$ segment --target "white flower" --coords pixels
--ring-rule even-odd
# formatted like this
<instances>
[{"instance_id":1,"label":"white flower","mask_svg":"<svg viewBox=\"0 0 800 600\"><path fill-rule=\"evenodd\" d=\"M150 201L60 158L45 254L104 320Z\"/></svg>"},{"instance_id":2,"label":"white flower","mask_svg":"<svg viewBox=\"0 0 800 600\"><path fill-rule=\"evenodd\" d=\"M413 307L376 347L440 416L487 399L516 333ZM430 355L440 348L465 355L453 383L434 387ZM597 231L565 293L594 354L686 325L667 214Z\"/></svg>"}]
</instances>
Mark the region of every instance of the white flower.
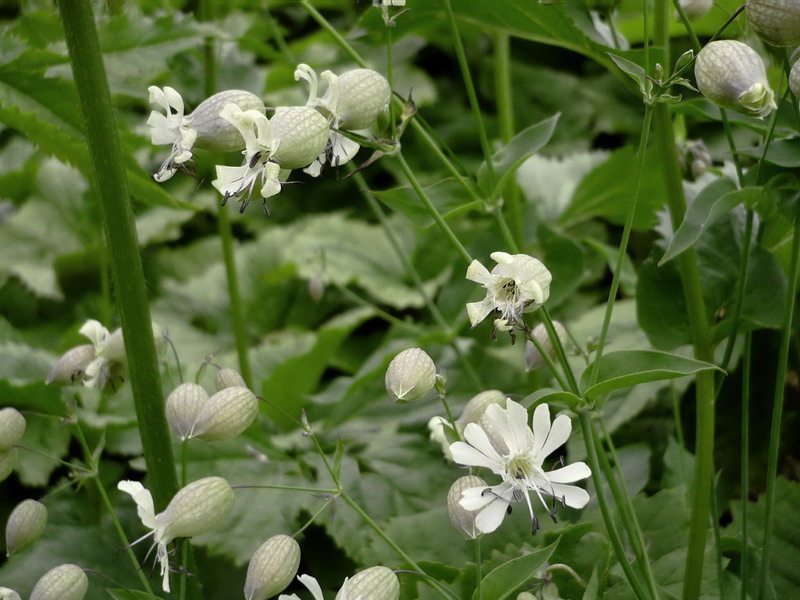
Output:
<instances>
[{"instance_id":1,"label":"white flower","mask_svg":"<svg viewBox=\"0 0 800 600\"><path fill-rule=\"evenodd\" d=\"M479 261L473 260L467 271L466 278L480 284L487 290L486 296L482 301L467 304L467 312L473 328L495 310L500 311L501 317L495 321L495 327L501 330L509 330L520 322L524 312L531 312L542 306L549 296L549 291L552 275L539 260L523 254L510 255L504 252L495 252L490 255L497 264L490 273Z\"/></svg>"},{"instance_id":2,"label":"white flower","mask_svg":"<svg viewBox=\"0 0 800 600\"><path fill-rule=\"evenodd\" d=\"M320 586L314 577L307 575L301 575L296 578L311 592L314 600L325 600ZM279 596L278 600L301 600L296 594L286 595L283 594Z\"/></svg>"},{"instance_id":3,"label":"white flower","mask_svg":"<svg viewBox=\"0 0 800 600\"><path fill-rule=\"evenodd\" d=\"M95 358L85 367L83 382L85 386L102 388L111 377L112 358L106 355L111 344L116 348L119 342L118 338L114 336L98 321L90 319L80 328L79 333L88 338L94 347Z\"/></svg>"},{"instance_id":4,"label":"white flower","mask_svg":"<svg viewBox=\"0 0 800 600\"><path fill-rule=\"evenodd\" d=\"M162 89L151 85L148 89L150 96L149 103L158 105L164 109L165 115L157 111L152 111L146 123L151 127L151 142L155 145L172 145L172 151L154 176L156 181L163 182L171 178L180 166L192 158L192 148L197 138L197 131L189 126L191 120L188 116L184 116L184 103L180 94L173 88L166 86Z\"/></svg>"},{"instance_id":5,"label":"white flower","mask_svg":"<svg viewBox=\"0 0 800 600\"><path fill-rule=\"evenodd\" d=\"M475 522L477 529L488 534L499 527L511 502L520 502L524 499L527 504L534 534L539 526L530 498L530 491L534 492L552 518L556 520L555 507L551 510L544 497L548 496L574 508L584 508L590 497L583 488L568 484L591 476L591 471L584 462L575 463L547 472L543 471L543 461L551 453L566 442L571 432L571 421L567 415L558 415L551 425L549 407L545 404L539 405L534 412L532 429L527 426L527 409L508 398L505 409L495 404L488 406L480 424L472 423L467 425L464 432L466 442L456 442L449 446L455 462L466 466L485 467L503 478L503 482L495 486L470 488L463 491L460 505L467 510L480 511Z\"/></svg>"},{"instance_id":6,"label":"white flower","mask_svg":"<svg viewBox=\"0 0 800 600\"><path fill-rule=\"evenodd\" d=\"M247 207L255 187L261 181L260 193L266 212L266 199L280 192L281 188L280 176L281 172L280 166L270 160L279 145L273 138L272 128L266 116L257 110L242 110L237 104L226 104L220 113L220 117L232 124L241 134L245 142L244 161L240 167L216 166L217 178L211 183L223 196L223 206L229 198L243 196L240 213Z\"/></svg>"}]
</instances>

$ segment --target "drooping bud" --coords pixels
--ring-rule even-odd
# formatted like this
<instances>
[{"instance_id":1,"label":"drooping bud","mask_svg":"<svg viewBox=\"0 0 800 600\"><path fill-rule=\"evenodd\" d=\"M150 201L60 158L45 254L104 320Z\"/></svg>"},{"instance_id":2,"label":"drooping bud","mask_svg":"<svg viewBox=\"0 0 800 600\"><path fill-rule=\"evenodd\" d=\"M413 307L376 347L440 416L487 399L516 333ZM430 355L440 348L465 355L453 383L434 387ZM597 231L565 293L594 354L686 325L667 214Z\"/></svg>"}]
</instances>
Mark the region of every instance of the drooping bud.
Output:
<instances>
[{"instance_id":1,"label":"drooping bud","mask_svg":"<svg viewBox=\"0 0 800 600\"><path fill-rule=\"evenodd\" d=\"M698 19L708 14L713 6L713 0L680 0L680 5L689 19Z\"/></svg>"},{"instance_id":2,"label":"drooping bud","mask_svg":"<svg viewBox=\"0 0 800 600\"><path fill-rule=\"evenodd\" d=\"M356 130L369 128L376 122L378 117L387 110L391 97L391 89L387 80L378 72L368 69L355 69L346 72L339 76L336 84L339 96L336 106L336 115L340 120L339 127L343 129Z\"/></svg>"},{"instance_id":3,"label":"drooping bud","mask_svg":"<svg viewBox=\"0 0 800 600\"><path fill-rule=\"evenodd\" d=\"M260 546L253 555L249 563L244 591L246 600L264 600L280 593L289 585L297 573L300 561L300 546L294 538L282 534L271 537Z\"/></svg>"},{"instance_id":4,"label":"drooping bud","mask_svg":"<svg viewBox=\"0 0 800 600\"><path fill-rule=\"evenodd\" d=\"M761 58L749 45L733 40L719 40L707 44L698 54L695 66L695 71L698 87L704 96L719 106L754 116L764 117L777 107L774 100L774 94L768 83L764 64Z\"/></svg>"},{"instance_id":5,"label":"drooping bud","mask_svg":"<svg viewBox=\"0 0 800 600\"><path fill-rule=\"evenodd\" d=\"M320 114L316 109L308 106L294 106L290 107L278 107L275 114L269 121L272 127L272 135L274 140L279 141L272 158L280 165L281 169L293 169L307 166L323 152L327 144L330 131L327 119Z\"/></svg>"},{"instance_id":6,"label":"drooping bud","mask_svg":"<svg viewBox=\"0 0 800 600\"><path fill-rule=\"evenodd\" d=\"M215 386L217 391L220 391L226 388L233 387L247 387L246 383L240 373L234 369L226 367L218 370L215 379Z\"/></svg>"},{"instance_id":7,"label":"drooping bud","mask_svg":"<svg viewBox=\"0 0 800 600\"><path fill-rule=\"evenodd\" d=\"M24 417L20 412L13 408L9 407L0 410L0 451L9 449L19 441L25 433L26 425L26 421Z\"/></svg>"},{"instance_id":8,"label":"drooping bud","mask_svg":"<svg viewBox=\"0 0 800 600\"><path fill-rule=\"evenodd\" d=\"M52 569L39 579L31 593L30 600L83 600L88 589L88 578L81 568L73 564L63 564Z\"/></svg>"},{"instance_id":9,"label":"drooping bud","mask_svg":"<svg viewBox=\"0 0 800 600\"><path fill-rule=\"evenodd\" d=\"M468 475L457 479L452 485L448 493L447 500L448 515L453 526L468 538L475 539L480 533L476 527L475 522L478 512L465 509L461 506L462 492L467 489L478 487L486 486L486 482L479 477L472 475Z\"/></svg>"},{"instance_id":10,"label":"drooping bud","mask_svg":"<svg viewBox=\"0 0 800 600\"><path fill-rule=\"evenodd\" d=\"M766 42L775 46L795 46L800 44L800 3L796 0L745 0L747 21L759 37Z\"/></svg>"},{"instance_id":11,"label":"drooping bud","mask_svg":"<svg viewBox=\"0 0 800 600\"><path fill-rule=\"evenodd\" d=\"M91 344L84 344L68 350L58 361L53 367L48 375L46 384L69 385L80 382L83 378L84 372L86 368L95 358L95 347Z\"/></svg>"},{"instance_id":12,"label":"drooping bud","mask_svg":"<svg viewBox=\"0 0 800 600\"><path fill-rule=\"evenodd\" d=\"M534 328L531 335L539 342L549 357L554 358L557 352L555 346L550 338L544 323L539 323ZM547 364L543 356L532 342L528 341L526 345L525 357L526 363L526 368L528 371L541 368ZM557 321L553 321L553 327L558 336L559 341L563 347L568 342L568 335L566 330L562 324Z\"/></svg>"},{"instance_id":13,"label":"drooping bud","mask_svg":"<svg viewBox=\"0 0 800 600\"><path fill-rule=\"evenodd\" d=\"M0 482L4 481L13 471L16 465L17 459L17 452L16 447L4 450L0 450Z\"/></svg>"},{"instance_id":14,"label":"drooping bud","mask_svg":"<svg viewBox=\"0 0 800 600\"><path fill-rule=\"evenodd\" d=\"M48 513L45 505L33 499L26 499L15 507L8 519L5 532L7 552L9 556L22 550L37 540L42 534L46 526Z\"/></svg>"},{"instance_id":15,"label":"drooping bud","mask_svg":"<svg viewBox=\"0 0 800 600\"><path fill-rule=\"evenodd\" d=\"M227 104L235 104L243 110L257 110L263 113L265 108L261 99L253 93L243 90L227 90L213 95L200 103L188 117L188 126L197 131L196 147L215 151L226 152L244 149L244 141L238 130L230 123L220 117L221 110Z\"/></svg>"},{"instance_id":16,"label":"drooping bud","mask_svg":"<svg viewBox=\"0 0 800 600\"><path fill-rule=\"evenodd\" d=\"M192 431L203 407L209 401L209 396L201 386L194 383L185 383L180 385L167 397L165 409L167 420L173 433L183 441L192 437Z\"/></svg>"},{"instance_id":17,"label":"drooping bud","mask_svg":"<svg viewBox=\"0 0 800 600\"><path fill-rule=\"evenodd\" d=\"M161 539L174 539L180 537L191 537L205 533L215 528L225 519L232 508L235 496L233 490L227 481L220 477L206 477L193 482L184 487L177 493L164 511L156 516L156 523L163 528Z\"/></svg>"},{"instance_id":18,"label":"drooping bud","mask_svg":"<svg viewBox=\"0 0 800 600\"><path fill-rule=\"evenodd\" d=\"M433 361L426 352L418 348L411 348L401 352L390 362L385 375L385 385L388 393L395 401L403 403L418 400L427 394L434 386L436 382L436 367Z\"/></svg>"},{"instance_id":19,"label":"drooping bud","mask_svg":"<svg viewBox=\"0 0 800 600\"><path fill-rule=\"evenodd\" d=\"M351 578L347 579L336 596L336 600L348 600L352 598L360 598L372 600L398 600L400 591L399 581L396 575L391 569L381 566L374 566L360 572Z\"/></svg>"},{"instance_id":20,"label":"drooping bud","mask_svg":"<svg viewBox=\"0 0 800 600\"><path fill-rule=\"evenodd\" d=\"M22 600L18 593L10 588L0 587L0 600Z\"/></svg>"},{"instance_id":21,"label":"drooping bud","mask_svg":"<svg viewBox=\"0 0 800 600\"><path fill-rule=\"evenodd\" d=\"M507 396L499 390L487 390L476 395L466 404L460 416L456 421L456 425L460 433L463 433L466 426L470 423L478 423L488 407L493 404L505 404Z\"/></svg>"},{"instance_id":22,"label":"drooping bud","mask_svg":"<svg viewBox=\"0 0 800 600\"><path fill-rule=\"evenodd\" d=\"M255 395L245 387L229 387L221 390L212 396L203 406L192 431L192 436L205 441L219 441L229 439L240 434L252 424L258 413L258 401Z\"/></svg>"}]
</instances>

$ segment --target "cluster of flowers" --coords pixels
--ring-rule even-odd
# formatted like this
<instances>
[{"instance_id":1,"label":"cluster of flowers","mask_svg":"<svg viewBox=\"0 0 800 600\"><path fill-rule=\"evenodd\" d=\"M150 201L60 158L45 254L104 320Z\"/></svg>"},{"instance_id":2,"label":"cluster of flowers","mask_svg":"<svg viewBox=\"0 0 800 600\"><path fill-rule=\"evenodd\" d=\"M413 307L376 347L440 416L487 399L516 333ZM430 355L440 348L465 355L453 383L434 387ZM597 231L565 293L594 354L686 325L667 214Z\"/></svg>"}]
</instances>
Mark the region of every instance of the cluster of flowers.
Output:
<instances>
[{"instance_id":1,"label":"cluster of flowers","mask_svg":"<svg viewBox=\"0 0 800 600\"><path fill-rule=\"evenodd\" d=\"M153 111L148 120L153 145L172 145L171 153L154 175L157 182L167 181L191 160L194 147L222 151L241 151L244 157L240 166L216 166L216 178L211 184L223 195L223 205L230 197L241 200L241 211L245 210L257 186L267 212L266 199L279 193L291 170L300 168L316 178L326 164L337 167L350 161L360 148L353 133L372 129L387 110L391 97L391 87L382 75L370 69L353 69L338 76L326 70L319 76L328 84L324 94L320 96L318 79L314 70L306 64L299 64L295 72L295 80L304 79L309 85L309 96L306 105L277 107L270 119L266 115L266 108L259 97L244 90L230 90L218 93L205 100L190 114L186 115L182 96L171 87L149 87L150 102L161 107L164 113Z\"/></svg>"},{"instance_id":2,"label":"cluster of flowers","mask_svg":"<svg viewBox=\"0 0 800 600\"><path fill-rule=\"evenodd\" d=\"M451 423L442 417L434 416L428 424L432 440L440 443L447 458L462 466L487 468L503 480L492 486L473 474L455 480L448 494L448 513L454 526L469 538L494 531L500 526L512 503L526 502L534 534L540 527L529 496L532 491L552 518L556 519L556 500L572 508L583 508L590 498L586 490L571 484L591 476L591 471L585 463L578 462L548 471L543 470L544 460L567 441L571 433L571 419L565 414L560 414L551 422L549 405L541 404L535 407L530 428L527 409L495 389L477 394L467 403L458 419ZM466 309L473 327L492 313L500 314L494 321L495 330L509 331L515 328L529 332L522 315L542 306L548 297L552 275L541 262L527 255L496 252L490 255L498 264L490 273L477 259L470 264L465 277L482 285L487 290L483 301L466 304ZM407 402L423 398L435 385L443 396L442 376L437 374L434 362L421 348L411 348L400 353L390 362L385 377L386 390L396 402ZM543 327L532 330L531 335L538 335L541 348L550 355L555 350ZM538 368L543 362L542 354L535 348L527 351L529 368ZM559 323L556 332L562 345L567 332ZM553 498L552 509L548 504L546 498Z\"/></svg>"},{"instance_id":3,"label":"cluster of flowers","mask_svg":"<svg viewBox=\"0 0 800 600\"><path fill-rule=\"evenodd\" d=\"M81 383L85 386L98 388L113 387L118 383L123 381L127 360L122 330L118 328L112 333L96 320L87 320L78 332L92 342L77 346L66 352L51 369L47 379L47 384L72 385ZM165 350L168 340L166 332L157 325L152 324L153 334L159 355Z\"/></svg>"}]
</instances>

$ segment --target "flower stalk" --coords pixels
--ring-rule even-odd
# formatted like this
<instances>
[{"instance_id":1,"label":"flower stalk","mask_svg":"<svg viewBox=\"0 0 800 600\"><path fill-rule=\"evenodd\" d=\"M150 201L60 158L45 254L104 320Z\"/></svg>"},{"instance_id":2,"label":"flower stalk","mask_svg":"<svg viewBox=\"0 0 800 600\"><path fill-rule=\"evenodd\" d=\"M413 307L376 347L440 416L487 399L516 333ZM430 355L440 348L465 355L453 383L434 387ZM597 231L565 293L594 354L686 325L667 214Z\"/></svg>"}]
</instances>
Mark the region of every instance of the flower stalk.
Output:
<instances>
[{"instance_id":1,"label":"flower stalk","mask_svg":"<svg viewBox=\"0 0 800 600\"><path fill-rule=\"evenodd\" d=\"M142 264L131 205L124 160L119 140L91 6L89 2L71 2L62 0L58 4L62 19L74 77L86 126L86 135L95 174L111 267L128 359L131 384L147 469L156 505L163 508L178 489L174 461L164 409L164 403Z\"/></svg>"}]
</instances>

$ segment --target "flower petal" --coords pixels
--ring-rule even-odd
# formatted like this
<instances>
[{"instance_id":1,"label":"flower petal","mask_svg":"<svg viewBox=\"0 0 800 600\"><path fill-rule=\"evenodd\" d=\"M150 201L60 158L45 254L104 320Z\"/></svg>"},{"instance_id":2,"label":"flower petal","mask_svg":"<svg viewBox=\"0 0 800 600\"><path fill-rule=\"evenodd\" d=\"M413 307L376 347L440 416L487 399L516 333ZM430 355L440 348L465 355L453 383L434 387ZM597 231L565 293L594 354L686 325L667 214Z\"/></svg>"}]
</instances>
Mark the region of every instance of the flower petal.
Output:
<instances>
[{"instance_id":1,"label":"flower petal","mask_svg":"<svg viewBox=\"0 0 800 600\"><path fill-rule=\"evenodd\" d=\"M475 525L478 530L483 533L490 533L496 530L501 524L507 513L507 509L510 504L506 501L496 497L492 503L491 503L478 514L475 520Z\"/></svg>"},{"instance_id":2,"label":"flower petal","mask_svg":"<svg viewBox=\"0 0 800 600\"><path fill-rule=\"evenodd\" d=\"M542 460L567 441L571 433L571 420L567 415L561 414L553 422L549 433L546 440L540 450L540 453L537 459Z\"/></svg>"},{"instance_id":3,"label":"flower petal","mask_svg":"<svg viewBox=\"0 0 800 600\"><path fill-rule=\"evenodd\" d=\"M464 442L456 442L450 445L450 450L454 462L467 466L483 467L488 468L498 475L502 475L504 471L502 464L497 461L492 459Z\"/></svg>"},{"instance_id":4,"label":"flower petal","mask_svg":"<svg viewBox=\"0 0 800 600\"><path fill-rule=\"evenodd\" d=\"M578 509L583 508L588 502L590 497L587 491L577 486L563 484L553 483L547 488L541 488L542 492L555 497L563 501L566 506Z\"/></svg>"},{"instance_id":5,"label":"flower petal","mask_svg":"<svg viewBox=\"0 0 800 600\"><path fill-rule=\"evenodd\" d=\"M492 488L488 486L478 486L480 487L468 488L462 491L461 498L459 503L464 510L475 511L481 509L493 501L496 497L496 495L486 491Z\"/></svg>"},{"instance_id":6,"label":"flower petal","mask_svg":"<svg viewBox=\"0 0 800 600\"><path fill-rule=\"evenodd\" d=\"M474 327L488 316L495 308L495 304L490 295L486 295L488 296L479 302L467 303L466 307L471 326Z\"/></svg>"},{"instance_id":7,"label":"flower petal","mask_svg":"<svg viewBox=\"0 0 800 600\"><path fill-rule=\"evenodd\" d=\"M118 483L117 488L122 491L129 494L137 505L137 513L143 524L150 529L155 529L156 523L153 500L150 493L140 482L128 480L123 480Z\"/></svg>"},{"instance_id":8,"label":"flower petal","mask_svg":"<svg viewBox=\"0 0 800 600\"><path fill-rule=\"evenodd\" d=\"M545 473L546 478L552 483L570 483L584 479L591 476L591 470L584 462L577 462L549 472Z\"/></svg>"},{"instance_id":9,"label":"flower petal","mask_svg":"<svg viewBox=\"0 0 800 600\"><path fill-rule=\"evenodd\" d=\"M467 269L466 278L467 279L483 285L490 283L494 279L487 269L477 260L473 260Z\"/></svg>"},{"instance_id":10,"label":"flower petal","mask_svg":"<svg viewBox=\"0 0 800 600\"><path fill-rule=\"evenodd\" d=\"M539 456L540 452L546 441L551 428L550 419L550 413L549 406L544 403L537 406L534 412L532 423L532 428L534 439L534 455Z\"/></svg>"},{"instance_id":11,"label":"flower petal","mask_svg":"<svg viewBox=\"0 0 800 600\"><path fill-rule=\"evenodd\" d=\"M322 591L320 586L315 578L309 575L303 575L296 577L311 593L315 600L323 600L323 596Z\"/></svg>"}]
</instances>

